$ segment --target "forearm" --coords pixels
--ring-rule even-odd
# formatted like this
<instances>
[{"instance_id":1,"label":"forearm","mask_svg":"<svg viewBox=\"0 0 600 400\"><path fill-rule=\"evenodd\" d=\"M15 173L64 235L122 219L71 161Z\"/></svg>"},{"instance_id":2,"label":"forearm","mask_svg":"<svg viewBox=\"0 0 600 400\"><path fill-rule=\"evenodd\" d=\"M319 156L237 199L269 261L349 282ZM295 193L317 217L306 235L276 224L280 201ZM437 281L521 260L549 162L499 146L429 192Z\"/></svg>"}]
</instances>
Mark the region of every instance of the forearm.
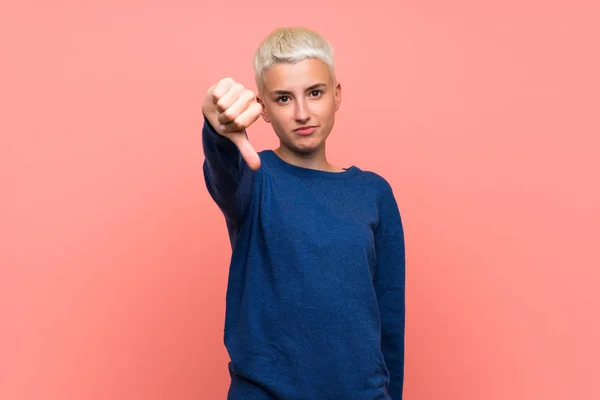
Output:
<instances>
[{"instance_id":1,"label":"forearm","mask_svg":"<svg viewBox=\"0 0 600 400\"><path fill-rule=\"evenodd\" d=\"M389 288L382 296L379 301L381 313L382 329L382 351L390 376L389 393L392 400L402 400L404 378L405 336L405 293L403 284L396 284Z\"/></svg>"},{"instance_id":2,"label":"forearm","mask_svg":"<svg viewBox=\"0 0 600 400\"><path fill-rule=\"evenodd\" d=\"M249 172L240 152L234 143L228 138L218 134L205 116L202 131L202 142L205 159L203 165L203 170L206 186L211 196L227 217L231 219L239 219L241 215L242 209L247 197L246 191L241 191L245 182L244 178L244 174Z\"/></svg>"}]
</instances>

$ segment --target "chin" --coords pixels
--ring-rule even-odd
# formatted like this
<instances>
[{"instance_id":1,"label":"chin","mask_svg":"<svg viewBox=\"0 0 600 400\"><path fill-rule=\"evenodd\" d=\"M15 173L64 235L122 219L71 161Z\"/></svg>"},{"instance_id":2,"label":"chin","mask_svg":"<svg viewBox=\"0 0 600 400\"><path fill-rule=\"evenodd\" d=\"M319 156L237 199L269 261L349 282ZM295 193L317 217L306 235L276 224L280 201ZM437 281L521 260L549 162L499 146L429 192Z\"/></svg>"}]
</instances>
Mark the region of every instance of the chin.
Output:
<instances>
[{"instance_id":1,"label":"chin","mask_svg":"<svg viewBox=\"0 0 600 400\"><path fill-rule=\"evenodd\" d=\"M322 141L312 140L307 141L296 141L292 142L289 148L295 152L302 154L309 154L314 152L318 150L322 147Z\"/></svg>"},{"instance_id":2,"label":"chin","mask_svg":"<svg viewBox=\"0 0 600 400\"><path fill-rule=\"evenodd\" d=\"M278 134L281 144L291 151L295 153L304 155L308 155L317 151L323 147L326 138L324 138L316 131L314 135L303 137L298 136L294 133Z\"/></svg>"},{"instance_id":3,"label":"chin","mask_svg":"<svg viewBox=\"0 0 600 400\"><path fill-rule=\"evenodd\" d=\"M307 155L308 155L315 152L318 149L314 147L297 147L291 149L298 154Z\"/></svg>"}]
</instances>

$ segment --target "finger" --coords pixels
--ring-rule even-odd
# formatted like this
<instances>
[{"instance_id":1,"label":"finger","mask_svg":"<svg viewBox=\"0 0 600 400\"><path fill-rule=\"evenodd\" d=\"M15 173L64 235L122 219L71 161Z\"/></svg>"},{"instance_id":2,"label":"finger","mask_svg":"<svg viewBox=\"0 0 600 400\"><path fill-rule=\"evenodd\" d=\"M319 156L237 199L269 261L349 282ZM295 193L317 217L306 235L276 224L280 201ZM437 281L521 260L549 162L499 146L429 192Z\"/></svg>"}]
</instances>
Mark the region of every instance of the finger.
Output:
<instances>
[{"instance_id":1,"label":"finger","mask_svg":"<svg viewBox=\"0 0 600 400\"><path fill-rule=\"evenodd\" d=\"M212 98L214 103L217 104L217 103L222 96L226 94L233 85L236 82L231 78L223 78L215 85L213 90L212 91Z\"/></svg>"},{"instance_id":2,"label":"finger","mask_svg":"<svg viewBox=\"0 0 600 400\"><path fill-rule=\"evenodd\" d=\"M241 155L248 165L252 170L259 170L261 161L258 154L249 141L247 137L245 132L240 132L229 136L232 141L237 147Z\"/></svg>"},{"instance_id":3,"label":"finger","mask_svg":"<svg viewBox=\"0 0 600 400\"><path fill-rule=\"evenodd\" d=\"M230 133L239 132L244 130L257 120L260 115L262 110L262 106L258 102L253 102L247 109L235 118L235 120L227 124L221 125L221 129L226 133Z\"/></svg>"},{"instance_id":4,"label":"finger","mask_svg":"<svg viewBox=\"0 0 600 400\"><path fill-rule=\"evenodd\" d=\"M225 93L220 97L216 103L217 109L220 113L226 110L233 104L234 104L244 89L244 86L238 83L233 83Z\"/></svg>"},{"instance_id":5,"label":"finger","mask_svg":"<svg viewBox=\"0 0 600 400\"><path fill-rule=\"evenodd\" d=\"M255 101L256 97L253 92L249 91L243 91L232 104L227 107L225 111L218 115L218 120L220 124L225 125L231 123L239 116Z\"/></svg>"}]
</instances>

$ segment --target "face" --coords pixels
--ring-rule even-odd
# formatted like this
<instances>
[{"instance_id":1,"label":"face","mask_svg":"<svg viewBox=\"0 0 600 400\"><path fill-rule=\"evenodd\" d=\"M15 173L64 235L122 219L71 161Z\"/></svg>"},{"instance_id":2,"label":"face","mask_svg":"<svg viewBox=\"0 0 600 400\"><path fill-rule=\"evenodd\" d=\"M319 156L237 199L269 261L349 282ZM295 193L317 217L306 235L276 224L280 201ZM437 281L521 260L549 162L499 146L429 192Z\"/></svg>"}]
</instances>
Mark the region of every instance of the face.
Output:
<instances>
[{"instance_id":1,"label":"face","mask_svg":"<svg viewBox=\"0 0 600 400\"><path fill-rule=\"evenodd\" d=\"M263 106L262 116L266 122L271 124L280 140L281 144L293 152L302 154L318 152L324 148L324 144L332 129L334 124L336 112L339 108L341 100L341 85L334 83L332 77L326 64L317 59L306 59L294 64L277 64L267 69L263 75L263 83L258 100Z\"/></svg>"}]
</instances>

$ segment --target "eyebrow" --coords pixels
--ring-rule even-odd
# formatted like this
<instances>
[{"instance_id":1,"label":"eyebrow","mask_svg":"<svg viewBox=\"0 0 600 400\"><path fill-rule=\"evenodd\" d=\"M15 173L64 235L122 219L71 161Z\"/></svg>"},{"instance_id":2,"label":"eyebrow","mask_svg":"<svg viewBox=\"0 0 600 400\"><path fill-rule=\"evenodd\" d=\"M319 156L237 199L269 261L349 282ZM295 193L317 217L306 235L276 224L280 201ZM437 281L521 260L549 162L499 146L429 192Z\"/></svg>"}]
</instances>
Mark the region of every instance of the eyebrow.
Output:
<instances>
[{"instance_id":1,"label":"eyebrow","mask_svg":"<svg viewBox=\"0 0 600 400\"><path fill-rule=\"evenodd\" d=\"M324 83L317 83L307 88L306 91L310 91L321 88L328 86ZM287 95L292 94L290 91L284 90L275 90L270 93L273 95Z\"/></svg>"}]
</instances>

